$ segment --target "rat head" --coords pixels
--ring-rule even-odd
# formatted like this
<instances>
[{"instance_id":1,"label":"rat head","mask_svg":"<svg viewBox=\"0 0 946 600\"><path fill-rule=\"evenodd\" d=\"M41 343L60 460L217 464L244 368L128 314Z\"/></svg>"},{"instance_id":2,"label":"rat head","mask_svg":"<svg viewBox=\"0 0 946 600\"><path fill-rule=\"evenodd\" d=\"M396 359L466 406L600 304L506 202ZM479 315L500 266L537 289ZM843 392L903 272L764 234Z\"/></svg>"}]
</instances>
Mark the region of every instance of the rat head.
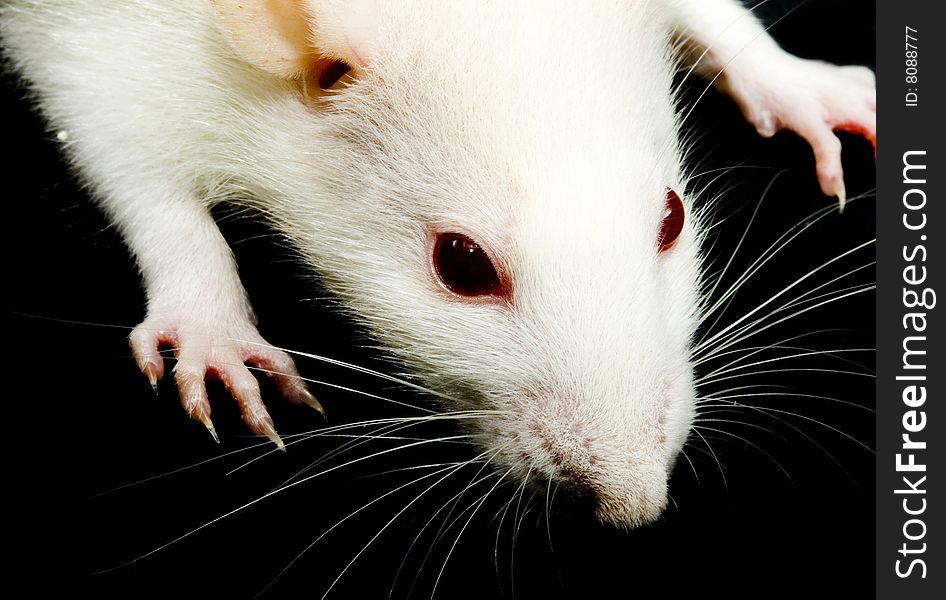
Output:
<instances>
[{"instance_id":1,"label":"rat head","mask_svg":"<svg viewBox=\"0 0 946 600\"><path fill-rule=\"evenodd\" d=\"M668 476L687 435L694 413L693 377L687 355L696 320L698 270L696 221L684 196L671 87L671 54L660 7L648 2L570 4L545 2L318 2L284 3L306 19L274 34L291 50L301 43L310 49L265 55L280 45L258 42L259 26L241 35L239 19L222 19L240 53L271 73L303 80L299 117L280 140L294 152L290 201L294 232L316 268L376 337L428 386L447 396L446 409L486 411L466 420L484 454L504 477L540 484L552 479L596 499L600 519L623 527L653 521L665 507ZM335 75L350 70L340 86ZM264 11L280 3L258 3Z\"/></svg>"}]
</instances>

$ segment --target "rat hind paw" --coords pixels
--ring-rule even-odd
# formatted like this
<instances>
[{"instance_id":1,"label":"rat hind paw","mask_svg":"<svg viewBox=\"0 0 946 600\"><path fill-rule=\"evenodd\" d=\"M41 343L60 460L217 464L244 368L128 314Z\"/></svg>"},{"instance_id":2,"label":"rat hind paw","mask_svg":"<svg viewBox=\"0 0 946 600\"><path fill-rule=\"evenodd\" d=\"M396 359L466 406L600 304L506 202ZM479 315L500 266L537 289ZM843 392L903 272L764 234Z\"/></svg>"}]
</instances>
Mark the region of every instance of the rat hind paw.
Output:
<instances>
[{"instance_id":1,"label":"rat hind paw","mask_svg":"<svg viewBox=\"0 0 946 600\"><path fill-rule=\"evenodd\" d=\"M172 347L177 360L173 372L182 405L191 417L203 423L216 441L219 439L210 417L211 412L205 382L207 376L220 379L239 406L243 421L255 434L267 437L282 450L286 449L263 403L259 385L248 365L264 372L273 380L282 395L294 403L309 405L325 417L323 408L307 389L292 360L286 353L271 346L249 324L239 329L239 334L225 333L210 327L182 325L156 319L148 319L133 330L129 339L131 348L138 367L156 390L158 381L165 373L164 359L159 351L161 347Z\"/></svg>"},{"instance_id":2,"label":"rat hind paw","mask_svg":"<svg viewBox=\"0 0 946 600\"><path fill-rule=\"evenodd\" d=\"M874 75L869 68L854 66L838 66L819 61L800 59L785 55L785 59L766 71L757 70L751 75L736 71L729 73L729 91L740 106L747 119L761 135L768 137L783 129L793 130L810 144L815 154L817 175L821 189L826 195L837 197L843 210L846 197L841 160L841 143L833 131L846 131L861 135L870 141L876 149L876 96Z\"/></svg>"}]
</instances>

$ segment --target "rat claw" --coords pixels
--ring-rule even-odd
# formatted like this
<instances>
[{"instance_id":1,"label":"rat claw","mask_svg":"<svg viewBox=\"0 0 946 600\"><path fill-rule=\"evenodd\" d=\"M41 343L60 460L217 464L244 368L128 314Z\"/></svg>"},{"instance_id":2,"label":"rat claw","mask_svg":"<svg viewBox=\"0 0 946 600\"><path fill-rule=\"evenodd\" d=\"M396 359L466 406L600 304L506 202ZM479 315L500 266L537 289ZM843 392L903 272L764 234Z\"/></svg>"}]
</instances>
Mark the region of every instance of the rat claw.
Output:
<instances>
[{"instance_id":1,"label":"rat claw","mask_svg":"<svg viewBox=\"0 0 946 600\"><path fill-rule=\"evenodd\" d=\"M839 213L843 213L846 205L846 190L843 179L838 178L828 184L824 190L826 195L837 198Z\"/></svg>"},{"instance_id":2,"label":"rat claw","mask_svg":"<svg viewBox=\"0 0 946 600\"><path fill-rule=\"evenodd\" d=\"M264 436L283 452L287 447L278 434L262 400L259 383L248 368L248 364L259 368L272 378L285 399L309 406L325 418L325 411L320 403L309 391L289 355L265 342L250 324L236 333L221 332L210 326L182 326L171 320L149 318L130 333L129 341L136 364L157 394L157 385L165 373L164 359L159 350L161 346L171 346L177 359L172 371L182 406L189 417L202 423L216 443L220 443L220 438L211 419L211 411L205 381L209 374L219 378L239 405L243 421L255 435ZM237 342L241 339L258 340L258 342Z\"/></svg>"},{"instance_id":3,"label":"rat claw","mask_svg":"<svg viewBox=\"0 0 946 600\"><path fill-rule=\"evenodd\" d=\"M222 371L221 375L225 384L239 404L243 421L255 434L265 436L276 445L279 450L285 451L285 445L275 430L274 424L262 400L258 383L244 366L240 365L240 367L229 371Z\"/></svg>"},{"instance_id":4,"label":"rat claw","mask_svg":"<svg viewBox=\"0 0 946 600\"><path fill-rule=\"evenodd\" d=\"M202 396L198 395L185 405L185 409L192 418L201 422L206 428L216 443L220 444L220 440L209 414L209 405L206 404L206 400Z\"/></svg>"},{"instance_id":5,"label":"rat claw","mask_svg":"<svg viewBox=\"0 0 946 600\"><path fill-rule=\"evenodd\" d=\"M286 452L285 445L276 431L273 422L258 397L255 404L249 405L245 405L244 420L247 424L256 434L265 436L281 451ZM258 396L258 390L255 395Z\"/></svg>"},{"instance_id":6,"label":"rat claw","mask_svg":"<svg viewBox=\"0 0 946 600\"><path fill-rule=\"evenodd\" d=\"M157 366L153 363L149 362L143 367L142 371L147 378L156 396L158 393L157 383L160 377Z\"/></svg>"},{"instance_id":7,"label":"rat claw","mask_svg":"<svg viewBox=\"0 0 946 600\"><path fill-rule=\"evenodd\" d=\"M262 433L272 442L276 445L277 449L283 452L286 452L285 444L275 430L272 424L268 422L264 422L262 429Z\"/></svg>"},{"instance_id":8,"label":"rat claw","mask_svg":"<svg viewBox=\"0 0 946 600\"><path fill-rule=\"evenodd\" d=\"M322 418L326 420L326 414L324 409L320 402L306 389L303 388L298 395L300 401L318 411Z\"/></svg>"},{"instance_id":9,"label":"rat claw","mask_svg":"<svg viewBox=\"0 0 946 600\"><path fill-rule=\"evenodd\" d=\"M267 374L275 383L284 397L297 404L305 404L317 411L324 420L326 417L326 413L320 402L315 398L307 388L305 380L299 373L291 358L284 352L270 350L252 358L253 362Z\"/></svg>"},{"instance_id":10,"label":"rat claw","mask_svg":"<svg viewBox=\"0 0 946 600\"><path fill-rule=\"evenodd\" d=\"M198 418L205 426L215 442L219 444L220 440L218 435L212 422L208 416L204 415Z\"/></svg>"}]
</instances>

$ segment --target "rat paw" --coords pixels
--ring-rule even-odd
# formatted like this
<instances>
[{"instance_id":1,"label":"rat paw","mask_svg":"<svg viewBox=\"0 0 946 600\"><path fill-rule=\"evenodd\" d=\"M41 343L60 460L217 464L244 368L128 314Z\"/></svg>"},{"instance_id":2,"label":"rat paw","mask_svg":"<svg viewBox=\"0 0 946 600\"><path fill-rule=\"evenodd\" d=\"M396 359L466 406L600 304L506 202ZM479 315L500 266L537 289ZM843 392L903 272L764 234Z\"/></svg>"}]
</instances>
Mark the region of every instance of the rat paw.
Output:
<instances>
[{"instance_id":1,"label":"rat paw","mask_svg":"<svg viewBox=\"0 0 946 600\"><path fill-rule=\"evenodd\" d=\"M757 70L751 79L738 73L730 74L730 91L748 120L762 136L768 137L783 129L793 130L810 144L815 154L817 176L822 191L829 196L837 197L842 211L846 200L846 196L841 159L841 143L833 131L846 131L861 135L870 141L876 149L876 96L874 75L868 68L855 66L838 66L823 62L786 56L777 66L766 71Z\"/></svg>"},{"instance_id":2,"label":"rat paw","mask_svg":"<svg viewBox=\"0 0 946 600\"><path fill-rule=\"evenodd\" d=\"M215 328L181 324L172 320L150 318L134 329L129 339L133 355L139 368L155 389L165 370L164 360L158 349L162 347L172 347L177 360L173 372L182 405L188 414L205 425L215 440L220 442L210 417L210 407L205 382L207 377L219 378L239 405L243 421L255 434L267 437L283 451L285 447L262 400L259 384L247 365L264 372L272 379L283 396L293 402L312 406L324 416L323 408L307 389L289 355L267 343L250 323L226 332Z\"/></svg>"}]
</instances>

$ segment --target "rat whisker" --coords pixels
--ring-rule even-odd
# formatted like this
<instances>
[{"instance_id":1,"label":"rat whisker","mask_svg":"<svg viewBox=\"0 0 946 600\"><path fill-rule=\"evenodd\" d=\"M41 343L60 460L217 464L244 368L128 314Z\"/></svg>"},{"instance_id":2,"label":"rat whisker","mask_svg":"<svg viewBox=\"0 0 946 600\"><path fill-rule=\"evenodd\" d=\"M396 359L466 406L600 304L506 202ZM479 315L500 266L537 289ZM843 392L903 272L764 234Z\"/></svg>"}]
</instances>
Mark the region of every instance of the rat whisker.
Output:
<instances>
[{"instance_id":1,"label":"rat whisker","mask_svg":"<svg viewBox=\"0 0 946 600\"><path fill-rule=\"evenodd\" d=\"M343 444L326 454L318 458L291 477L288 481L298 478L315 469L329 461L367 443L370 439L367 438L363 439L353 439ZM396 432L418 424L430 422L431 421L400 421L386 424L372 430L370 434L375 435Z\"/></svg>"},{"instance_id":2,"label":"rat whisker","mask_svg":"<svg viewBox=\"0 0 946 600\"><path fill-rule=\"evenodd\" d=\"M500 413L496 411L455 411L440 414L429 417L406 417L369 420L333 426L312 432L289 434L283 436L287 441L287 446L294 442L313 437L331 436L335 432L382 423L386 424L408 420L419 424L429 422L438 417L462 419L471 418L489 417ZM216 462L224 460L235 455L262 448L270 448L272 443L267 440L258 442L244 447L222 453L203 460L120 485L88 496L89 501L94 499L191 470ZM227 475L234 473L242 467L228 471ZM264 454L271 455L271 451ZM484 413L479 415L475 413Z\"/></svg>"},{"instance_id":3,"label":"rat whisker","mask_svg":"<svg viewBox=\"0 0 946 600\"><path fill-rule=\"evenodd\" d=\"M747 421L730 419L722 419L715 416L719 414L735 414L740 416L744 416L743 412L731 410L733 406L729 405L729 410L721 410L713 408L709 410L700 410L695 423L706 429L705 423L722 423L736 425L765 432L767 436L776 438L788 444L787 439L773 430L758 424ZM707 417L713 416L712 419Z\"/></svg>"},{"instance_id":4,"label":"rat whisker","mask_svg":"<svg viewBox=\"0 0 946 600\"><path fill-rule=\"evenodd\" d=\"M428 423L438 420L440 416L446 416L447 420L488 417L496 414L489 411L455 411L441 415L430 415L422 417L413 417L389 419L384 419L358 423L359 427L368 424L384 423L381 427L374 429L371 434L397 432L405 428ZM354 439L349 441L316 460L289 479L287 483L318 467L318 466L347 452L371 440L367 439ZM455 435L435 439L440 442L446 442L472 437L467 435ZM324 434L320 430L308 436L311 438L320 437ZM471 413L459 417L460 413Z\"/></svg>"},{"instance_id":5,"label":"rat whisker","mask_svg":"<svg viewBox=\"0 0 946 600\"><path fill-rule=\"evenodd\" d=\"M498 585L502 586L502 579L499 564L499 547L500 537L502 533L502 528L509 510L517 498L519 489L523 484L519 486L515 487L504 505L498 509L490 521L495 521L499 518L496 531L493 550L494 568Z\"/></svg>"},{"instance_id":6,"label":"rat whisker","mask_svg":"<svg viewBox=\"0 0 946 600\"><path fill-rule=\"evenodd\" d=\"M447 529L447 522L452 515L457 505L467 491L483 482L487 481L497 474L488 472L486 476L481 477L482 473L501 450L505 448L508 444L496 449L462 489L444 502L428 519L426 523L415 536L403 558L394 579L389 596L393 594L394 588L410 554L427 529L442 512L450 505L450 509L445 515L441 525L430 544L410 586L407 596L411 596L420 576L426 565L434 548L439 542Z\"/></svg>"},{"instance_id":7,"label":"rat whisker","mask_svg":"<svg viewBox=\"0 0 946 600\"><path fill-rule=\"evenodd\" d=\"M518 489L518 498L516 501L516 508L513 517L512 523L514 527L511 538L510 545L510 587L512 599L515 600L515 564L516 546L522 520L519 516L525 491L527 487L531 474L535 467L535 461L532 461L521 484Z\"/></svg>"},{"instance_id":8,"label":"rat whisker","mask_svg":"<svg viewBox=\"0 0 946 600\"><path fill-rule=\"evenodd\" d=\"M323 470L268 492L231 510L209 520L204 523L133 559L109 568L93 571L93 575L111 572L138 562L205 529L210 526L245 510L273 496L290 490L315 478L370 459L414 447L422 446L430 442L426 441L414 442L376 452Z\"/></svg>"},{"instance_id":9,"label":"rat whisker","mask_svg":"<svg viewBox=\"0 0 946 600\"><path fill-rule=\"evenodd\" d=\"M774 463L790 482L794 482L786 469L768 452L763 449L758 445L744 437L723 429L708 427L702 424L699 428L706 430L716 432L725 436L729 436L750 446L761 453ZM759 429L771 433L763 427L757 426ZM744 425L748 425L734 421L728 422Z\"/></svg>"},{"instance_id":10,"label":"rat whisker","mask_svg":"<svg viewBox=\"0 0 946 600\"><path fill-rule=\"evenodd\" d=\"M702 318L703 321L711 314L720 308L721 304L728 298L735 294L741 287L767 263L809 228L833 213L833 207L824 207L814 211L801 219L785 231L760 254L729 287L711 307L707 308ZM874 195L872 190L847 199L848 203ZM717 282L712 291L705 296L712 297L723 273L716 278ZM755 211L746 230L747 231L756 217ZM738 248L732 253L734 257L743 241L741 238Z\"/></svg>"},{"instance_id":11,"label":"rat whisker","mask_svg":"<svg viewBox=\"0 0 946 600\"><path fill-rule=\"evenodd\" d=\"M701 314L701 321L705 321L712 314L728 305L728 301L739 291L741 287L766 265L771 260L810 228L820 221L833 213L833 207L823 207L808 214L786 230L773 242L752 262L745 268L743 273L724 291L720 293L718 298ZM706 297L713 297L716 293L716 287L725 273L725 269L717 278L716 283ZM748 231L748 226L746 232L727 264L727 268L743 242ZM719 315L711 327L704 333L704 337L709 335L719 320ZM758 213L754 212L750 226Z\"/></svg>"},{"instance_id":12,"label":"rat whisker","mask_svg":"<svg viewBox=\"0 0 946 600\"><path fill-rule=\"evenodd\" d=\"M697 385L711 385L729 379L751 375L759 375L765 373L782 373L807 371L821 373L835 373L841 375L850 375L860 377L875 377L874 373L866 373L862 371L850 371L842 369L832 369L813 367L789 367L777 369L752 371L748 373L744 370L763 365L812 356L833 356L842 352L873 352L874 348L848 348L850 349L819 350L777 357L736 366L723 370L718 370L696 379Z\"/></svg>"},{"instance_id":13,"label":"rat whisker","mask_svg":"<svg viewBox=\"0 0 946 600\"><path fill-rule=\"evenodd\" d=\"M791 345L786 345L791 342L818 335L845 332L850 330L835 328L810 331L784 338L770 344L762 346L750 346L713 352L702 359L693 363L697 367L707 362L735 354L741 355L719 368L727 368L764 351L785 349L792 350L811 351L811 348ZM846 358L832 355L828 350L828 356L832 356L844 362L860 366L859 364Z\"/></svg>"},{"instance_id":14,"label":"rat whisker","mask_svg":"<svg viewBox=\"0 0 946 600\"><path fill-rule=\"evenodd\" d=\"M701 482L698 473L694 464L692 460L686 452L685 448L688 443L684 443L684 445L681 449L681 455L685 458L691 469L694 475L697 485L701 487Z\"/></svg>"},{"instance_id":15,"label":"rat whisker","mask_svg":"<svg viewBox=\"0 0 946 600\"><path fill-rule=\"evenodd\" d=\"M281 347L270 344L238 340L253 345L281 351L291 355L312 359L323 363L341 367L380 379L384 380L448 401L454 402L457 400L449 395L391 375L340 360L316 354ZM433 411L417 408L420 410Z\"/></svg>"},{"instance_id":16,"label":"rat whisker","mask_svg":"<svg viewBox=\"0 0 946 600\"><path fill-rule=\"evenodd\" d=\"M740 169L746 169L765 170L771 167L760 165L737 164L723 167L719 167L705 170L703 171L692 173L688 176L691 180L712 174L717 174L709 183L712 184L720 179L719 174L728 175L733 171ZM695 192L697 196L702 196L703 194L699 192ZM707 184L704 189L710 187Z\"/></svg>"},{"instance_id":17,"label":"rat whisker","mask_svg":"<svg viewBox=\"0 0 946 600\"><path fill-rule=\"evenodd\" d=\"M248 366L249 369L271 375L295 378L305 382L340 391L346 392L392 404L428 413L436 413L436 410L422 407L416 405L371 393L346 386L312 378L295 375L267 369L255 366Z\"/></svg>"},{"instance_id":18,"label":"rat whisker","mask_svg":"<svg viewBox=\"0 0 946 600\"><path fill-rule=\"evenodd\" d=\"M760 254L729 287L715 302L703 315L703 321L711 314L721 308L722 304L732 297L739 289L771 260L811 227L833 213L833 207L824 207L814 211L801 219L785 231ZM865 195L861 195L848 200L848 202L854 202ZM711 298L715 292L715 287L714 292L707 295ZM705 335L709 334L708 330Z\"/></svg>"},{"instance_id":19,"label":"rat whisker","mask_svg":"<svg viewBox=\"0 0 946 600\"><path fill-rule=\"evenodd\" d=\"M454 471L450 471L447 475L437 481L418 495L393 516L386 524L382 526L374 536L366 543L343 569L326 590L321 598L326 598L334 587L347 571L367 549L391 524L405 512L423 496L451 475L463 467L457 467ZM481 458L490 452L484 452L479 454L476 458ZM500 448L492 451L494 454L499 452ZM312 543L317 543L325 534ZM364 506L359 511L365 508Z\"/></svg>"},{"instance_id":20,"label":"rat whisker","mask_svg":"<svg viewBox=\"0 0 946 600\"><path fill-rule=\"evenodd\" d=\"M744 403L740 406L746 406L755 409L761 410L768 413L774 413L783 414L814 423L822 427L826 428L851 441L872 454L875 454L875 450L863 442L841 430L826 423L816 418L802 414L782 409L777 409L767 406L749 405ZM829 400L829 398L823 398Z\"/></svg>"},{"instance_id":21,"label":"rat whisker","mask_svg":"<svg viewBox=\"0 0 946 600\"><path fill-rule=\"evenodd\" d=\"M551 498L552 478L549 478L546 490L545 506L546 526L546 531L549 543L550 550L554 551L552 540L550 519L551 520L550 514L551 510Z\"/></svg>"},{"instance_id":22,"label":"rat whisker","mask_svg":"<svg viewBox=\"0 0 946 600\"><path fill-rule=\"evenodd\" d=\"M464 444L465 442L453 439L447 440L439 440L426 437L406 436L399 436L379 434L329 434L321 437L328 438L338 438L347 440L382 441L417 441L421 440L442 441L445 443L453 443ZM471 435L466 437L475 437Z\"/></svg>"},{"instance_id":23,"label":"rat whisker","mask_svg":"<svg viewBox=\"0 0 946 600\"><path fill-rule=\"evenodd\" d=\"M853 441L858 445L863 447L873 454L875 452L859 441L839 430L821 422L815 419L808 419L802 415L786 411L781 411L768 407L744 403L733 403L727 407L734 410L743 409L748 409L773 419L785 426L788 427L804 438L834 463L839 470L845 474L851 481L855 480L841 462L830 452L822 445L804 431L787 420L774 413L781 413L813 421L828 428ZM722 410L721 407L715 410Z\"/></svg>"},{"instance_id":24,"label":"rat whisker","mask_svg":"<svg viewBox=\"0 0 946 600\"><path fill-rule=\"evenodd\" d=\"M786 390L793 389L789 386L763 383L758 385L750 385L734 386L723 390L719 390L712 392L708 392L699 397L694 399L695 402L707 401L716 399L722 395L729 394L737 391L750 390L763 390L767 389Z\"/></svg>"},{"instance_id":25,"label":"rat whisker","mask_svg":"<svg viewBox=\"0 0 946 600\"><path fill-rule=\"evenodd\" d=\"M708 451L715 461L719 469L724 487L728 492L728 485L723 467L718 457L706 438L696 427L691 429L695 434L701 438L706 446Z\"/></svg>"},{"instance_id":26,"label":"rat whisker","mask_svg":"<svg viewBox=\"0 0 946 600\"><path fill-rule=\"evenodd\" d=\"M810 296L816 291L836 282L841 279L873 265L873 263L856 268L834 279L809 290L773 309L758 319L745 325L723 337L715 346L718 350L730 347L742 339L735 337L746 331L751 331L753 327L771 317L778 314L796 307L805 305L807 303L814 303L820 300L845 293L854 290L858 290L866 286L870 287L874 284L859 284L836 289L814 296Z\"/></svg>"},{"instance_id":27,"label":"rat whisker","mask_svg":"<svg viewBox=\"0 0 946 600\"><path fill-rule=\"evenodd\" d=\"M711 410L706 410L705 414L724 412L744 412L743 409L757 411L789 427L801 435L823 452L830 455L827 451L811 437L785 419L779 417L777 413L785 414L814 422L839 434L872 453L875 453L867 445L837 429L819 420L793 412L775 409L771 407L741 402L734 402L716 405L710 405ZM835 463L847 474L843 466L831 455ZM824 400L831 400L829 397Z\"/></svg>"},{"instance_id":28,"label":"rat whisker","mask_svg":"<svg viewBox=\"0 0 946 600\"><path fill-rule=\"evenodd\" d=\"M700 381L698 385L713 385L722 381L766 374L797 372L822 373L827 373L841 375L874 378L875 374L836 369L832 369L811 367L788 367L776 369L758 370L733 374ZM765 362L775 362L786 359L791 357L780 357ZM751 366L746 364L745 369Z\"/></svg>"},{"instance_id":29,"label":"rat whisker","mask_svg":"<svg viewBox=\"0 0 946 600\"><path fill-rule=\"evenodd\" d=\"M694 357L699 357L707 346L711 346L741 324L755 314L789 291L832 264L874 243L874 240L870 240L840 254L811 270L788 285L752 310L712 336L702 341L693 348Z\"/></svg>"},{"instance_id":30,"label":"rat whisker","mask_svg":"<svg viewBox=\"0 0 946 600\"><path fill-rule=\"evenodd\" d=\"M743 230L734 250L730 253L727 261L722 270L715 278L715 282L710 290L705 295L708 299L715 296L717 288L723 280L726 274L746 239L755 221L761 207L778 178L787 171L783 170L775 174L771 179L763 191L753 210L748 223ZM709 308L704 314L703 319L714 312L722 300L729 296L731 288L724 293L714 306ZM715 321L707 328L707 333L711 332L722 315L726 311L722 311L717 316Z\"/></svg>"},{"instance_id":31,"label":"rat whisker","mask_svg":"<svg viewBox=\"0 0 946 600\"><path fill-rule=\"evenodd\" d=\"M846 278L872 266L877 263L873 262L854 268L832 279L814 287L800 294L794 298L775 308L753 323L758 323L767 318L805 303L813 303L819 300L859 288L867 284L861 284L835 289L829 291L818 295L812 296L816 292L836 283L842 279ZM751 324L739 329L723 339L732 338L742 331L750 330L753 325ZM726 344L726 348L733 344Z\"/></svg>"},{"instance_id":32,"label":"rat whisker","mask_svg":"<svg viewBox=\"0 0 946 600\"><path fill-rule=\"evenodd\" d=\"M458 465L445 467L434 472L425 474L404 484L398 486L362 506L336 522L302 550L264 587L254 597L260 597L294 565L320 541L339 526L362 511L399 491L424 480L446 473L420 494L408 506L468 464L465 462ZM345 571L343 571L333 583L337 583ZM348 566L352 564L360 556L360 552ZM324 598L332 588L330 587L321 598Z\"/></svg>"},{"instance_id":33,"label":"rat whisker","mask_svg":"<svg viewBox=\"0 0 946 600\"><path fill-rule=\"evenodd\" d=\"M457 535L446 556L434 584L431 594L431 600L434 597L450 558L454 551L462 536L480 508L481 508L488 498L504 480L507 475L514 469L510 468L509 470L497 479L496 483L481 497Z\"/></svg>"},{"instance_id":34,"label":"rat whisker","mask_svg":"<svg viewBox=\"0 0 946 600\"><path fill-rule=\"evenodd\" d=\"M787 321L798 317L810 311L855 295L874 290L877 287L873 284L868 284L851 291L837 295L797 311L764 326L752 330L741 338L727 341L718 341L717 349L729 348L733 345ZM748 325L755 328L771 315L766 315ZM740 333L748 330L746 326L739 330Z\"/></svg>"},{"instance_id":35,"label":"rat whisker","mask_svg":"<svg viewBox=\"0 0 946 600\"><path fill-rule=\"evenodd\" d=\"M478 461L475 459L470 459L437 463L418 464L402 467L393 468L359 476L353 479L364 480L383 477L395 474L441 467L455 466L472 464Z\"/></svg>"},{"instance_id":36,"label":"rat whisker","mask_svg":"<svg viewBox=\"0 0 946 600\"><path fill-rule=\"evenodd\" d=\"M671 504L673 505L675 512L679 514L681 512L680 509L679 505L673 495L668 492L667 496Z\"/></svg>"},{"instance_id":37,"label":"rat whisker","mask_svg":"<svg viewBox=\"0 0 946 600\"><path fill-rule=\"evenodd\" d=\"M144 484L189 471L211 463L223 460L227 458L241 453L272 445L268 440L263 442L259 442L252 445L222 453L200 461L154 475L117 486L88 496L88 500L92 500L98 498Z\"/></svg>"},{"instance_id":38,"label":"rat whisker","mask_svg":"<svg viewBox=\"0 0 946 600\"><path fill-rule=\"evenodd\" d=\"M869 412L874 412L874 409L854 402L829 396L786 391L788 392L762 392L747 394L734 394L715 397L697 401L697 406L712 405L713 402L720 402L719 406L732 406L733 404L742 405L738 403L727 403L726 400L736 400L742 398L804 398L827 401L848 406Z\"/></svg>"}]
</instances>

